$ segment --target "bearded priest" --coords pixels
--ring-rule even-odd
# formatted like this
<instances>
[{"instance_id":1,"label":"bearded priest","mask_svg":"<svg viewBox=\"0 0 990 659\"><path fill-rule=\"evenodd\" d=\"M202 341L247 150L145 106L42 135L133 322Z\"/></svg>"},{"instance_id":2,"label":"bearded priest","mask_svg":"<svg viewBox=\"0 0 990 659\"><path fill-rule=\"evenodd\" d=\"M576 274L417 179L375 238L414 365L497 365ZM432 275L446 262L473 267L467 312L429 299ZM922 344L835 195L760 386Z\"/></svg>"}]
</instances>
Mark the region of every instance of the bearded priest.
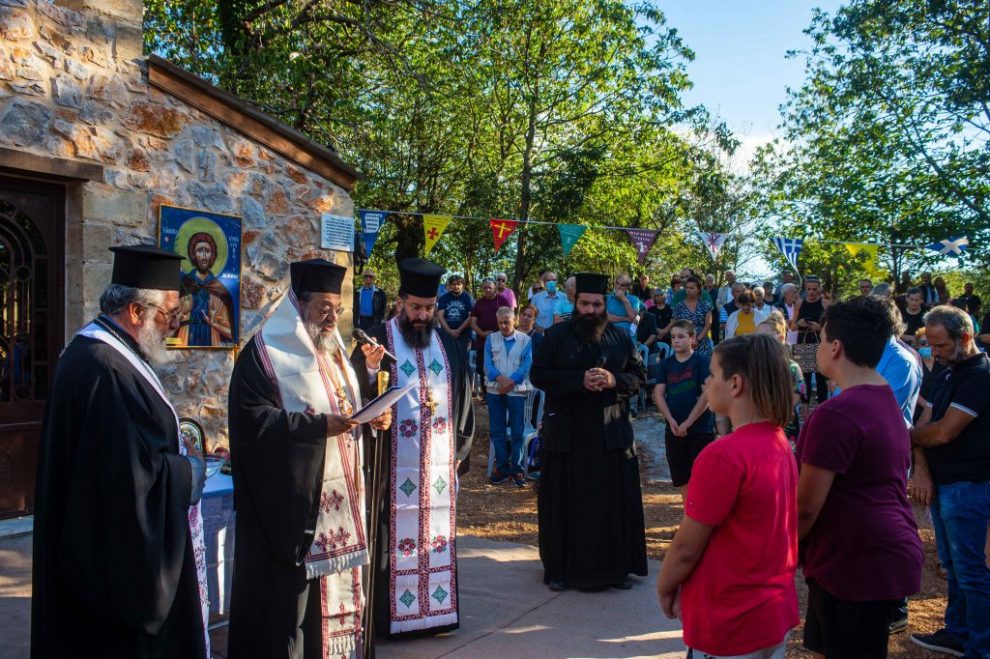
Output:
<instances>
[{"instance_id":1,"label":"bearded priest","mask_svg":"<svg viewBox=\"0 0 990 659\"><path fill-rule=\"evenodd\" d=\"M175 332L179 323L180 256L154 246L115 247L111 283L100 298L101 315L77 333L60 356L46 410L39 455L33 543L32 658L78 657L203 659L209 656L206 623L208 608L204 535L199 501L205 482L205 463L196 449L180 442L178 419L151 364L166 361L165 337Z\"/></svg>"},{"instance_id":2,"label":"bearded priest","mask_svg":"<svg viewBox=\"0 0 990 659\"><path fill-rule=\"evenodd\" d=\"M606 304L609 282L605 274L577 273L574 311L569 321L551 326L534 354L530 375L532 384L545 392L547 397L543 427L544 453L538 497L539 547L544 569L544 581L551 589L616 587L623 590L632 587L628 574L647 575L644 520L638 462L629 415L629 400L645 383L645 366L628 332L608 322Z\"/></svg>"},{"instance_id":3,"label":"bearded priest","mask_svg":"<svg viewBox=\"0 0 990 659\"><path fill-rule=\"evenodd\" d=\"M325 260L315 259L290 264L291 287L270 318L240 354L232 375L229 400L229 422L235 505L237 514L228 653L232 659L255 657L313 659L362 656L362 621L364 602L362 571L368 560L361 430L349 417L361 406L360 386L345 355L337 321L341 313L341 287L347 269ZM387 429L391 418L388 412L371 422L374 428Z\"/></svg>"},{"instance_id":4,"label":"bearded priest","mask_svg":"<svg viewBox=\"0 0 990 659\"><path fill-rule=\"evenodd\" d=\"M368 329L368 334L378 341L379 347L364 345L351 356L365 395L371 395L380 368L390 369L393 385L415 384L413 391L394 406L391 436L384 442L382 463L384 487L379 501L378 543L382 550L373 557L374 584L374 618L377 635L393 637L435 634L459 627L458 582L456 555L456 475L465 472L475 426L467 361L450 335L440 330L435 316L438 286L445 269L427 260L409 257L399 263L400 285L396 318ZM398 359L384 356L385 347Z\"/></svg>"}]
</instances>

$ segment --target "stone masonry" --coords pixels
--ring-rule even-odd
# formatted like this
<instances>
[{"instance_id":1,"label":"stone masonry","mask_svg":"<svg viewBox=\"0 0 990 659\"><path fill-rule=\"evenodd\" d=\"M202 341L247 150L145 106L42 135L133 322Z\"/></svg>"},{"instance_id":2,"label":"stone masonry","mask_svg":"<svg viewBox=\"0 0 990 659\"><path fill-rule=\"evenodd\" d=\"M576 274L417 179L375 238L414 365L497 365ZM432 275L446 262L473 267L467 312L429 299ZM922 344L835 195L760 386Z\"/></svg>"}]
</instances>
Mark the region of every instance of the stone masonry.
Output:
<instances>
[{"instance_id":1,"label":"stone masonry","mask_svg":"<svg viewBox=\"0 0 990 659\"><path fill-rule=\"evenodd\" d=\"M321 256L351 267L351 254L318 250L320 213L354 214L349 192L148 84L146 62L142 57L141 0L0 0L0 146L38 155L101 164L105 169L104 180L68 185L66 224L66 339L98 312L98 297L108 283L111 266L110 246L156 241L159 205L166 204L241 216L243 228L240 345L252 336L286 288L288 261ZM198 418L204 425L211 443L226 442L227 390L235 355L231 350L175 350L176 362L159 370L180 415ZM343 300L350 300L351 290L344 290Z\"/></svg>"}]
</instances>

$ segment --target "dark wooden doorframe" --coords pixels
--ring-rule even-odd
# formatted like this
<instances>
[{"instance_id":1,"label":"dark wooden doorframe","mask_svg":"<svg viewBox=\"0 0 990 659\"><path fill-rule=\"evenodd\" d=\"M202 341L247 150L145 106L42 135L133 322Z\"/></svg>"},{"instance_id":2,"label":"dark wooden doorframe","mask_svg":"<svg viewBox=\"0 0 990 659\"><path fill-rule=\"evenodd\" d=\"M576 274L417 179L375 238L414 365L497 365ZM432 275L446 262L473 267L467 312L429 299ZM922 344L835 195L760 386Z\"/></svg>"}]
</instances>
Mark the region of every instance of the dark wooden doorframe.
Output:
<instances>
[{"instance_id":1,"label":"dark wooden doorframe","mask_svg":"<svg viewBox=\"0 0 990 659\"><path fill-rule=\"evenodd\" d=\"M57 360L64 343L65 209L65 189L62 185L0 176L0 519L29 513L33 509L38 447L43 415Z\"/></svg>"}]
</instances>

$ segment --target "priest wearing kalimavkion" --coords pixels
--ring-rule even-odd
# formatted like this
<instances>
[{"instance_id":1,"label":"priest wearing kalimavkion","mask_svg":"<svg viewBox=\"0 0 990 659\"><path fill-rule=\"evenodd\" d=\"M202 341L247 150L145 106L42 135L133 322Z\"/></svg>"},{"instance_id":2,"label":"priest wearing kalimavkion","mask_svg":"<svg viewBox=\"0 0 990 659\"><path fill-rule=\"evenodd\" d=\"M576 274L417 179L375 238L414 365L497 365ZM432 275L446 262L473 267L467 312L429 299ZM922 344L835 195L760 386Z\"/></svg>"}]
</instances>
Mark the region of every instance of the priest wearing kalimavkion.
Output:
<instances>
[{"instance_id":1,"label":"priest wearing kalimavkion","mask_svg":"<svg viewBox=\"0 0 990 659\"><path fill-rule=\"evenodd\" d=\"M553 590L610 587L631 589L630 574L647 576L644 521L638 461L629 416L629 400L645 383L646 369L628 332L608 322L606 303L609 285L608 277L593 273L577 273L574 311L570 320L550 327L535 352L530 373L531 384L545 392L547 398L543 426L544 451L538 500L539 546L546 584Z\"/></svg>"},{"instance_id":2,"label":"priest wearing kalimavkion","mask_svg":"<svg viewBox=\"0 0 990 659\"><path fill-rule=\"evenodd\" d=\"M199 451L181 443L176 414L149 362L166 362L165 337L177 329L181 309L178 294L181 256L154 246L116 247L111 282L100 298L101 315L79 331L60 356L48 401L40 445L34 518L31 654L34 659L93 657L113 659L203 659L209 656L206 622L209 610L206 585L206 557L199 501L205 481L205 464Z\"/></svg>"},{"instance_id":3,"label":"priest wearing kalimavkion","mask_svg":"<svg viewBox=\"0 0 990 659\"><path fill-rule=\"evenodd\" d=\"M382 447L384 478L379 507L378 544L383 548L373 557L372 568L375 572L374 619L377 634L390 637L441 633L459 627L458 578L456 556L456 474L466 472L474 425L468 365L452 337L437 327L435 316L437 292L444 269L424 259L410 258L399 262L400 286L396 318L367 330L382 346L363 345L351 355L355 370L367 395L371 395L379 368L389 368L393 385L415 384L413 391L394 406L392 431ZM384 345L399 361L384 356Z\"/></svg>"},{"instance_id":4,"label":"priest wearing kalimavkion","mask_svg":"<svg viewBox=\"0 0 990 659\"><path fill-rule=\"evenodd\" d=\"M368 561L362 446L360 430L349 417L360 407L361 393L336 325L342 311L340 292L346 269L325 260L317 259L290 264L291 287L267 322L245 347L235 365L230 388L229 428L237 521L228 649L230 659L266 658L313 659L360 657L362 653L362 626L364 602L362 568ZM391 421L388 412L371 422L376 429L386 429Z\"/></svg>"}]
</instances>

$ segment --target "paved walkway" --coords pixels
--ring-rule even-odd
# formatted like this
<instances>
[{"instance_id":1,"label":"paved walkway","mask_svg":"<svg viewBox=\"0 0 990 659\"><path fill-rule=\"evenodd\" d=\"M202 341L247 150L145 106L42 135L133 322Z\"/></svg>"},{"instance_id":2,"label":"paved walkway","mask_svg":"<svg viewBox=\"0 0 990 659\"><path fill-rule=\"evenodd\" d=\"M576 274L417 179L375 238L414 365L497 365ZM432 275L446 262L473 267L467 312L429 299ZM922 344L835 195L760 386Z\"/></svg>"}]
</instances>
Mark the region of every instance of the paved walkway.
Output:
<instances>
[{"instance_id":1,"label":"paved walkway","mask_svg":"<svg viewBox=\"0 0 990 659\"><path fill-rule=\"evenodd\" d=\"M459 538L461 629L445 636L380 644L378 657L410 659L442 657L479 658L485 657L544 658L569 657L684 657L679 621L667 621L659 611L654 589L659 563L650 561L650 577L635 580L631 591L575 592L554 593L542 585L542 570L535 547L497 542L471 537ZM31 535L0 541L0 659L23 659L29 656ZM225 629L213 634L218 657L225 653Z\"/></svg>"},{"instance_id":2,"label":"paved walkway","mask_svg":"<svg viewBox=\"0 0 990 659\"><path fill-rule=\"evenodd\" d=\"M459 552L461 629L445 636L379 644L378 656L385 659L449 657L466 658L491 657L684 657L679 621L669 621L660 614L654 588L659 562L650 561L650 577L635 580L630 591L611 590L589 593L576 591L552 592L542 584L542 569L536 549L531 546L497 542L471 537L459 538Z\"/></svg>"}]
</instances>

